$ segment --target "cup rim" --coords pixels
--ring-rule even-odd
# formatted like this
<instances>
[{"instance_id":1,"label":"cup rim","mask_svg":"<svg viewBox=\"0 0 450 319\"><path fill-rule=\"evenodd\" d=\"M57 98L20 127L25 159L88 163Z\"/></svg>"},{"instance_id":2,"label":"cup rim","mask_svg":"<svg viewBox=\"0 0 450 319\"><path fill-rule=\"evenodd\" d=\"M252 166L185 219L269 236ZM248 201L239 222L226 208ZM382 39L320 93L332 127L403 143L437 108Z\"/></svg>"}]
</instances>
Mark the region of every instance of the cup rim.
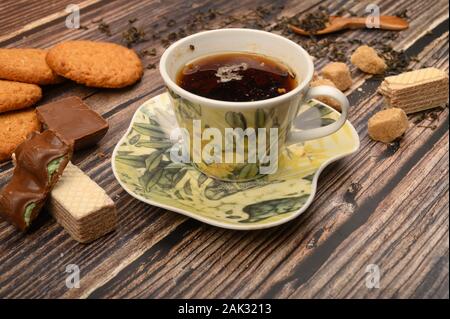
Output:
<instances>
[{"instance_id":1,"label":"cup rim","mask_svg":"<svg viewBox=\"0 0 450 319\"><path fill-rule=\"evenodd\" d=\"M289 39L279 35L269 32L260 30L241 28L227 28L221 29L204 31L193 34L179 40L170 45L165 51L161 57L159 65L160 73L167 86L176 93L186 99L198 104L206 104L211 107L222 108L238 107L241 108L259 108L272 105L272 104L285 102L301 92L311 81L314 73L314 65L311 57L303 47ZM228 32L237 32L259 33L269 37L284 41L297 48L298 50L303 56L309 66L309 70L302 80L294 89L287 93L277 97L263 100L243 102L239 102L216 100L200 96L192 93L182 88L172 80L167 71L166 66L167 61L171 53L178 47L191 41L195 38L207 34L218 34Z\"/></svg>"}]
</instances>

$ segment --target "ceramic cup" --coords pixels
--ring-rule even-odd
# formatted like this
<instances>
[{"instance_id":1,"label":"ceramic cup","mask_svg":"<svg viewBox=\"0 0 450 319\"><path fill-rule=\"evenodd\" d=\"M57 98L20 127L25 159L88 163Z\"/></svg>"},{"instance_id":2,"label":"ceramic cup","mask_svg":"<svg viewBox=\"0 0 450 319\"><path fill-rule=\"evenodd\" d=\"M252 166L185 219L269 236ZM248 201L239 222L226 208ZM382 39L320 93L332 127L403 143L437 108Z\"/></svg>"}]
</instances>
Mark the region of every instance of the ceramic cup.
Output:
<instances>
[{"instance_id":1,"label":"ceramic cup","mask_svg":"<svg viewBox=\"0 0 450 319\"><path fill-rule=\"evenodd\" d=\"M271 173L270 169L260 169L265 165L275 167L267 158L270 150L281 154L286 145L323 137L334 133L343 126L347 118L349 103L345 95L335 88L328 86L308 87L314 75L314 66L311 57L301 46L279 35L259 30L237 29L224 29L201 32L182 39L172 44L163 54L160 61L160 72L170 94L172 104L179 126L189 132L189 146L192 150L190 156L197 168L207 175L221 180L238 181L246 181ZM233 102L214 100L196 95L185 90L176 84L177 73L187 63L197 58L226 52L243 52L264 55L287 66L296 76L297 86L286 94L270 99L248 102ZM272 127L277 129L276 143L266 143L267 152L265 160L256 155L257 163L253 162L255 157L249 156L248 141L244 143L244 155L240 160L216 162L198 160L203 148L208 144L208 140L202 140L197 148L199 135L207 128L215 128L221 133L225 143L227 134L225 130L231 128L252 129L266 128L267 141L271 141L269 132ZM301 106L308 101L319 96L331 97L340 103L342 112L338 120L328 125L312 128L303 126L298 114ZM275 144L274 149L268 149ZM219 152L224 150L219 148Z\"/></svg>"}]
</instances>

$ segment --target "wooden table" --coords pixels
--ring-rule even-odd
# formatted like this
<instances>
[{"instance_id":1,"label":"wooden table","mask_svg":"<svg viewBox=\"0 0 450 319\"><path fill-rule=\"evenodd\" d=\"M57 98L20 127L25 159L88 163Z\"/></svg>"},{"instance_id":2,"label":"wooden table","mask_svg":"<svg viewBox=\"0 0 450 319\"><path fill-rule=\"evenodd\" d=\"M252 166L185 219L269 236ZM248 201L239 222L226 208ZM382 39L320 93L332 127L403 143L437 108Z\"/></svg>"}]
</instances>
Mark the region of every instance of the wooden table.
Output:
<instances>
[{"instance_id":1,"label":"wooden table","mask_svg":"<svg viewBox=\"0 0 450 319\"><path fill-rule=\"evenodd\" d=\"M142 81L133 87L119 90L103 90L84 87L70 82L45 89L42 104L71 94L79 96L110 121L110 130L97 148L76 154L74 162L103 187L116 202L119 214L119 223L117 231L88 245L77 244L45 211L32 233L21 234L4 221L0 221L0 297L15 298L104 298L217 297L240 298L449 298L449 161L448 108L439 109L436 120L425 119L411 127L396 152L389 151L384 144L372 142L367 136L367 119L383 106L383 99L375 91L380 82L353 69L354 84L348 94L352 107L350 119L361 137L361 148L357 153L330 166L321 176L317 196L308 210L301 216L285 225L266 230L246 232L220 229L138 201L122 190L111 172L110 158L113 148L126 129L134 112L144 101L164 91L162 79L152 64L158 62L168 38L179 37L172 34L188 24L198 24L191 32L227 26L262 27L277 31L278 18L303 15L322 4L335 13L345 6L361 16L365 13L365 3L360 1L263 1L251 0L229 1L134 0L100 1L51 0L45 1L5 0L0 5L0 47L48 47L68 39L87 39L119 42L131 19L138 18L134 25L145 28L148 40L132 47L138 50L156 48L156 55L142 58L148 66ZM383 14L394 14L407 8L411 27L390 43L416 57L410 67L434 66L448 71L448 2L441 0L393 1L377 1ZM78 2L81 9L81 29L76 30L65 28L66 4ZM382 31L359 30L337 34L334 39L358 38L365 43L384 35ZM65 284L68 264L77 264L81 271L81 288L69 290ZM379 288L368 288L366 281L374 264L381 272ZM12 164L0 165L0 184L4 185L11 172ZM110 26L111 36L98 29L100 19ZM319 69L328 61L326 57L314 61ZM362 187L355 195L349 189L352 183ZM304 41L299 36L289 35L293 40ZM258 13L266 23L254 19Z\"/></svg>"}]
</instances>

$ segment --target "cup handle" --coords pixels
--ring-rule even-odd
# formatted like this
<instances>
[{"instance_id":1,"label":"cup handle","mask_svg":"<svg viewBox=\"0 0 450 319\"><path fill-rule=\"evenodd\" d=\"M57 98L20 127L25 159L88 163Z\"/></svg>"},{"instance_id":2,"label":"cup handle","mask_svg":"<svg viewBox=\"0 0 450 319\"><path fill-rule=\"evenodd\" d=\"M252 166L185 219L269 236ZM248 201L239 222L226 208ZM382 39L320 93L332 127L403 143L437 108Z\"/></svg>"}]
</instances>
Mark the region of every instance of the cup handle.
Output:
<instances>
[{"instance_id":1,"label":"cup handle","mask_svg":"<svg viewBox=\"0 0 450 319\"><path fill-rule=\"evenodd\" d=\"M315 128L307 130L292 130L288 133L287 142L289 144L293 144L303 142L303 141L315 139L327 136L335 132L341 128L345 123L347 119L348 115L349 102L346 96L342 92L335 88L330 86L317 86L309 89L303 101L308 101L317 97L324 96L332 98L336 100L340 103L341 107L341 114L338 120L331 124L323 127Z\"/></svg>"}]
</instances>

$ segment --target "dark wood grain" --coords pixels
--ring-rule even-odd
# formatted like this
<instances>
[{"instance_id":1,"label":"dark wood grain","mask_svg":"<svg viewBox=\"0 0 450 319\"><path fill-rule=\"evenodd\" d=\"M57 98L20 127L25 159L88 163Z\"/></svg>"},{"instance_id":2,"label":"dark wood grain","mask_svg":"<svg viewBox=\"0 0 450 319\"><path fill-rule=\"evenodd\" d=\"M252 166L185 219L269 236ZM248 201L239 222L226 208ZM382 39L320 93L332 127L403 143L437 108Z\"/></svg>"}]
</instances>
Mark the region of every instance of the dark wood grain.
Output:
<instances>
[{"instance_id":1,"label":"dark wood grain","mask_svg":"<svg viewBox=\"0 0 450 319\"><path fill-rule=\"evenodd\" d=\"M54 0L46 1L45 5L42 5L42 1L34 0L4 0L1 4L1 10L2 22L0 26L0 37L2 37L15 32L21 32L18 30L24 30L26 26L46 19L50 16L64 10L68 4L78 4L82 1L67 1Z\"/></svg>"},{"instance_id":2,"label":"dark wood grain","mask_svg":"<svg viewBox=\"0 0 450 319\"><path fill-rule=\"evenodd\" d=\"M74 162L100 184L116 202L119 213L118 231L88 245L77 244L49 216L43 216L30 234L20 234L4 222L0 222L0 297L77 297L105 298L136 297L210 297L367 298L448 298L448 166L448 108L440 109L435 131L426 127L427 121L411 127L397 152L390 154L384 145L370 140L367 135L367 119L382 106L384 100L375 92L379 82L352 68L355 82L348 94L353 106L350 119L361 137L361 149L357 154L332 165L322 173L315 202L303 215L288 224L262 231L242 232L219 229L137 201L123 191L113 177L110 165L110 154L127 127L134 112L145 100L164 91L163 84L157 70L147 70L141 82L132 87L116 91L87 88L68 82L62 85L46 88L43 103L68 95L80 96L108 119L111 128L98 147L76 155ZM222 13L201 27L253 26L252 12L256 7L273 8L265 17L267 29L274 29L280 16L296 16L315 9L321 3L336 12L344 6L360 14L364 13L365 3L358 1L200 1L193 3L173 0L164 2L119 0L88 3L80 18L88 30L71 30L64 28L63 3L49 5L50 11L45 16L33 1L19 7L9 2L0 3L0 18L7 15L11 21L7 29L0 29L0 47L48 47L68 39L89 39L106 40L120 43L122 30L126 29L130 18L138 18L136 25L142 26L148 35L148 40L133 47L137 51L149 48L157 48L157 56L144 59L146 64L156 63L164 50L161 40L151 38L154 33L164 38L187 23L198 13L214 9ZM378 1L382 14L392 14L407 7L411 26L393 42L394 47L419 57L412 67L435 66L448 71L448 3L444 1L392 1ZM69 290L65 285L65 266L72 262L81 268L81 288ZM377 264L382 272L380 289L368 289L365 285L365 267L370 264ZM335 35L336 40L357 37L366 43L383 35L381 31L354 30ZM350 184L358 182L363 187L353 202L345 195ZM110 25L113 35L109 37L98 30L96 21L101 18ZM4 184L10 173L12 164L2 164L0 168L0 183ZM329 59L324 58L314 61L319 69ZM234 21L231 16L248 17L243 23ZM304 40L294 35L287 35L301 44ZM176 20L176 26L166 26L169 19ZM23 29L24 25L33 23L35 28Z\"/></svg>"}]
</instances>

